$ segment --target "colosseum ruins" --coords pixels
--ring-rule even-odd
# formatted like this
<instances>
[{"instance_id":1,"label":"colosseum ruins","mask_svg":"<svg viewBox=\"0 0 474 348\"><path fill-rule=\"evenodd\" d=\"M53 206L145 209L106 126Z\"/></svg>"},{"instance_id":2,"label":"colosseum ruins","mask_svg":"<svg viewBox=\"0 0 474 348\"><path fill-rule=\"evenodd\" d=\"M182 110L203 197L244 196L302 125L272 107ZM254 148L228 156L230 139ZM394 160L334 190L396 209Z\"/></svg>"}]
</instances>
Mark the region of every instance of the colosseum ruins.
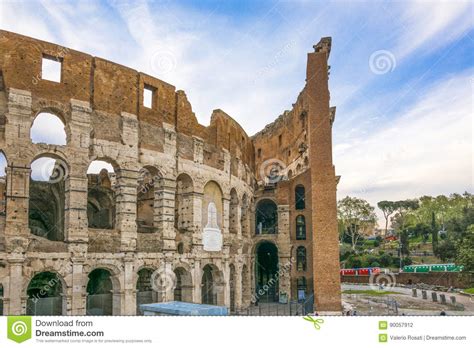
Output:
<instances>
[{"instance_id":1,"label":"colosseum ruins","mask_svg":"<svg viewBox=\"0 0 474 348\"><path fill-rule=\"evenodd\" d=\"M307 56L306 83L292 107L255 135L249 136L236 121L220 109L214 110L208 127L199 124L185 93L162 80L112 62L61 46L0 30L0 166L0 245L0 313L11 315L28 314L83 315L136 315L140 304L173 300L226 306L234 314L263 302L313 301L315 311L327 313L340 312L339 256L336 211L336 188L338 181L332 159L332 128L336 109L330 106L328 84L331 38L323 38ZM48 127L48 122L58 122L63 133L53 138L41 135Z\"/></svg>"}]
</instances>

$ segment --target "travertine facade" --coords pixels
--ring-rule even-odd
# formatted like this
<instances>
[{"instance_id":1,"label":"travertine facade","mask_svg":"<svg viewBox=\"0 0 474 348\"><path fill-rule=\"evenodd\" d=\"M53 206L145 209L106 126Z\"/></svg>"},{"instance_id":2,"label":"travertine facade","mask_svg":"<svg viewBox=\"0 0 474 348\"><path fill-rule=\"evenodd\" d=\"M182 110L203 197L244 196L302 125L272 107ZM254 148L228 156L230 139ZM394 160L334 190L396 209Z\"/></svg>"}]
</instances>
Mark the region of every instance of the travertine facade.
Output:
<instances>
[{"instance_id":1,"label":"travertine facade","mask_svg":"<svg viewBox=\"0 0 474 348\"><path fill-rule=\"evenodd\" d=\"M239 310L250 305L252 300L274 300L288 296L291 300L314 292L316 311L340 311L340 302L336 199L337 180L332 162L331 131L335 110L329 107L328 76L329 38L322 39L308 56L307 81L293 108L252 138L236 122L221 110L214 110L208 127L198 123L184 92L158 79L108 61L52 44L0 30L0 149L7 161L6 174L0 181L4 209L0 218L0 286L4 314L21 314L31 311L33 297L58 297L62 303L50 313L134 315L139 302L174 300L213 303ZM32 142L30 131L36 117L45 112L54 114L65 124L66 146ZM60 178L52 183L37 183L32 178L32 163L43 156L55 159ZM42 58L52 59L60 63L61 77L59 83L42 78ZM112 164L114 173L87 174L89 166L96 159ZM144 89L153 91L151 107L144 105ZM96 304L101 301L110 301L111 309ZM206 231L215 233L208 241Z\"/></svg>"}]
</instances>

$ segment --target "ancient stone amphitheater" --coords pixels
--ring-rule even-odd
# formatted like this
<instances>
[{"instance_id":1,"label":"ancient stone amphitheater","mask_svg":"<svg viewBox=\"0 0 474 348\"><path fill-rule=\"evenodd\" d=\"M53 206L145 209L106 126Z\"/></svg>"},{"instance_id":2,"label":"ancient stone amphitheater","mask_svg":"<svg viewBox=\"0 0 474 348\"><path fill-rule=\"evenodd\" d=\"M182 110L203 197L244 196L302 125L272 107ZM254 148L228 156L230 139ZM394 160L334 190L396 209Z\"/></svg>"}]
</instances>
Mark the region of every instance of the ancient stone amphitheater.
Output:
<instances>
[{"instance_id":1,"label":"ancient stone amphitheater","mask_svg":"<svg viewBox=\"0 0 474 348\"><path fill-rule=\"evenodd\" d=\"M329 106L328 62L331 46L331 38L323 38L308 55L306 84L290 111L286 111L259 133L249 137L237 122L221 110L213 110L209 127L199 124L184 92L159 79L109 61L50 43L0 30L0 239L0 308L3 314L124 315L139 314L139 304L173 300L222 305L237 313L256 303L313 300L316 311L324 312L339 311L340 305L336 195L337 178L332 161L332 126L336 111ZM57 123L61 134L48 136Z\"/></svg>"}]
</instances>

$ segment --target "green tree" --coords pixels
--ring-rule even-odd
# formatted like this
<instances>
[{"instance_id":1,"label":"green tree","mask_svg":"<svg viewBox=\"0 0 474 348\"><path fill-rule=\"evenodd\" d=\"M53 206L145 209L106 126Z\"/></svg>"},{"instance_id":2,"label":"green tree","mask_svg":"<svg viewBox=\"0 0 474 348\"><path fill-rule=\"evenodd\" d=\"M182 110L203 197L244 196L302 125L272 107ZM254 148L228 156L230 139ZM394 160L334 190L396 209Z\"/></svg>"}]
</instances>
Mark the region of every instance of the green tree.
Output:
<instances>
[{"instance_id":1,"label":"green tree","mask_svg":"<svg viewBox=\"0 0 474 348\"><path fill-rule=\"evenodd\" d=\"M396 206L394 202L392 201L388 201L384 200L377 203L378 208L382 211L385 219L385 235L387 234L389 218L396 210Z\"/></svg>"},{"instance_id":2,"label":"green tree","mask_svg":"<svg viewBox=\"0 0 474 348\"><path fill-rule=\"evenodd\" d=\"M463 241L459 243L457 252L456 263L460 265L464 266L464 271L473 272L474 270L474 224L468 227L467 232L467 236L463 240Z\"/></svg>"},{"instance_id":3,"label":"green tree","mask_svg":"<svg viewBox=\"0 0 474 348\"><path fill-rule=\"evenodd\" d=\"M339 221L343 227L344 233L350 238L352 249L355 250L358 241L361 237L363 233L374 227L376 220L376 216L374 212L375 209L365 200L359 198L347 196L338 202L338 217Z\"/></svg>"}]
</instances>

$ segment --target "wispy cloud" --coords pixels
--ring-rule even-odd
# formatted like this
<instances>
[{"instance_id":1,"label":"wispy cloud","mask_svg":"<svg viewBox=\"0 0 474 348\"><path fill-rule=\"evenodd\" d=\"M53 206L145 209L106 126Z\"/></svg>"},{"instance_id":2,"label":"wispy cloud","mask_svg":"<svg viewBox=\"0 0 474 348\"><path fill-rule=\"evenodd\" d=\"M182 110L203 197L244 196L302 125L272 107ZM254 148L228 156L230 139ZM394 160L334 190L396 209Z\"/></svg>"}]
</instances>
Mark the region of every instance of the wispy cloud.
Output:
<instances>
[{"instance_id":1,"label":"wispy cloud","mask_svg":"<svg viewBox=\"0 0 474 348\"><path fill-rule=\"evenodd\" d=\"M467 124L472 112L469 79L474 58L473 3L468 1L421 1L399 2L369 1L276 1L202 2L148 1L140 0L99 2L16 1L0 3L0 27L9 30L57 43L129 66L160 78L186 91L200 122L207 125L213 108L221 108L231 115L252 135L291 106L304 85L306 55L321 36L333 36L331 59L331 103L339 108L334 128L335 162L338 172L343 175L339 192L375 200L429 193L456 191L472 188L472 169L465 157L472 157L472 149L466 145L472 137L472 128ZM373 52L385 50L393 55L396 67L386 74L375 74L370 70L369 61ZM450 151L441 161L435 156Z\"/></svg>"}]
</instances>

